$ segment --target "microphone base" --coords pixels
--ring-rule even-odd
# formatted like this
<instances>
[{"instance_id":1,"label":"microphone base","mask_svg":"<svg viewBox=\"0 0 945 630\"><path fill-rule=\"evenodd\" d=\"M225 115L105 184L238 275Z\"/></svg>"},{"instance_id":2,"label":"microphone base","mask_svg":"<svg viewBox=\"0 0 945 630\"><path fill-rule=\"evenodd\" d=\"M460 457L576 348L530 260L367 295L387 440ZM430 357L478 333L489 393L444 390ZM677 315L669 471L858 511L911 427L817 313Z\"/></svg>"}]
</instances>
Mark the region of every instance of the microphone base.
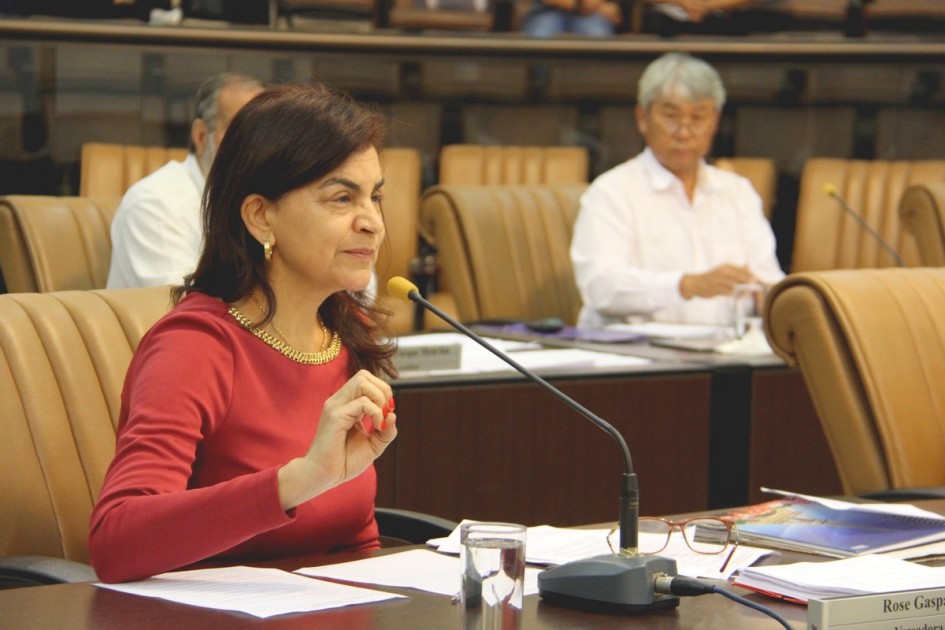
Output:
<instances>
[{"instance_id":1,"label":"microphone base","mask_svg":"<svg viewBox=\"0 0 945 630\"><path fill-rule=\"evenodd\" d=\"M674 608L679 605L679 597L655 593L654 578L661 574L674 577L678 574L675 559L657 556L645 556L625 557L617 555L601 555L546 569L538 575L539 594L547 602L571 608L608 613L643 613Z\"/></svg>"}]
</instances>

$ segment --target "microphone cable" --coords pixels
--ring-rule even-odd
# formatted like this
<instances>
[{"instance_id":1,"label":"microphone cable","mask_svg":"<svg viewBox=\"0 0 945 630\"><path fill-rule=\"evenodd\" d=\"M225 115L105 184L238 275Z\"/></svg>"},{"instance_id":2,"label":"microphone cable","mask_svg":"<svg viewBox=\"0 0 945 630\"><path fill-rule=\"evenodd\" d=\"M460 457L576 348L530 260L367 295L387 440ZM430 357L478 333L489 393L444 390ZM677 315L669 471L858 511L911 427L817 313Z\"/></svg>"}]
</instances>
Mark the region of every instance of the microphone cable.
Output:
<instances>
[{"instance_id":1,"label":"microphone cable","mask_svg":"<svg viewBox=\"0 0 945 630\"><path fill-rule=\"evenodd\" d=\"M654 581L654 590L658 593L672 594L679 596L698 596L708 594L718 594L751 608L772 618L788 630L792 630L791 626L782 616L772 609L729 591L716 585L703 582L697 579L685 576L677 576L657 575Z\"/></svg>"}]
</instances>

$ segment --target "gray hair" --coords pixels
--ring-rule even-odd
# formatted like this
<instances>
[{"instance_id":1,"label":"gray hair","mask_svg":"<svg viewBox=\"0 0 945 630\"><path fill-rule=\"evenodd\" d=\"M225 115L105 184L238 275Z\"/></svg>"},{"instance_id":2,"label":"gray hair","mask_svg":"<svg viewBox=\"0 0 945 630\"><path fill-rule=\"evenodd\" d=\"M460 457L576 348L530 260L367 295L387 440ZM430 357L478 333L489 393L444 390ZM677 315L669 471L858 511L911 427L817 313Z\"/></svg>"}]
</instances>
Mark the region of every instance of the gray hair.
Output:
<instances>
[{"instance_id":1,"label":"gray hair","mask_svg":"<svg viewBox=\"0 0 945 630\"><path fill-rule=\"evenodd\" d=\"M204 121L209 129L213 129L218 121L219 111L219 95L223 89L232 85L237 85L248 88L263 88L262 84L256 79L241 74L225 72L210 77L203 81L195 94L195 105L194 120L200 119ZM196 148L190 139L188 148L191 153L195 153Z\"/></svg>"},{"instance_id":2,"label":"gray hair","mask_svg":"<svg viewBox=\"0 0 945 630\"><path fill-rule=\"evenodd\" d=\"M647 109L656 97L667 97L674 92L691 101L710 99L714 101L717 110L721 111L725 103L726 93L718 72L706 62L685 53L667 53L650 63L640 78L638 86L638 104Z\"/></svg>"}]
</instances>

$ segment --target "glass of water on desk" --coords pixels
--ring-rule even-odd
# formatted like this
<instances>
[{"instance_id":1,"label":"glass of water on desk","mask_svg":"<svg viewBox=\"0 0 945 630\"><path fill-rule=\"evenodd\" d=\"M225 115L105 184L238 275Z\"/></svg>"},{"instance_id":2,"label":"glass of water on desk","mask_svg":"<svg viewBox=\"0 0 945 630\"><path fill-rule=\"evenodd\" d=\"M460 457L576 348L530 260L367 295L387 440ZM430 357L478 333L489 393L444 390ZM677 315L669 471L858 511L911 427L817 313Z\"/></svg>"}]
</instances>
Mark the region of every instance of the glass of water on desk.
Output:
<instances>
[{"instance_id":1,"label":"glass of water on desk","mask_svg":"<svg viewBox=\"0 0 945 630\"><path fill-rule=\"evenodd\" d=\"M505 523L468 522L462 524L460 530L461 598L464 630L518 630L523 604L526 526L517 524Z\"/></svg>"},{"instance_id":2,"label":"glass of water on desk","mask_svg":"<svg viewBox=\"0 0 945 630\"><path fill-rule=\"evenodd\" d=\"M763 324L762 319L764 303L767 287L759 283L739 284L735 286L733 291L735 336L739 339L750 331L763 332Z\"/></svg>"}]
</instances>

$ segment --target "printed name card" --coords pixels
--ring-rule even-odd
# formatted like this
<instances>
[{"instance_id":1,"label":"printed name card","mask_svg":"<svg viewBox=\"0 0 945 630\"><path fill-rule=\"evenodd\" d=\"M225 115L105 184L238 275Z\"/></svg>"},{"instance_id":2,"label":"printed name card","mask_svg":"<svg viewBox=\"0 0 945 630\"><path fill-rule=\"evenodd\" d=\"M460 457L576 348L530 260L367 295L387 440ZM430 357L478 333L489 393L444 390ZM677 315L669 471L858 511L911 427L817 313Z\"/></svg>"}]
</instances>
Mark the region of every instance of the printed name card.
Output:
<instances>
[{"instance_id":1,"label":"printed name card","mask_svg":"<svg viewBox=\"0 0 945 630\"><path fill-rule=\"evenodd\" d=\"M945 629L945 589L938 588L826 599L810 599L808 603L808 630L924 630Z\"/></svg>"},{"instance_id":2,"label":"printed name card","mask_svg":"<svg viewBox=\"0 0 945 630\"><path fill-rule=\"evenodd\" d=\"M456 343L454 344L436 344L428 345L400 346L394 355L393 360L395 366L400 373L420 371L453 370L460 369L462 344Z\"/></svg>"}]
</instances>

